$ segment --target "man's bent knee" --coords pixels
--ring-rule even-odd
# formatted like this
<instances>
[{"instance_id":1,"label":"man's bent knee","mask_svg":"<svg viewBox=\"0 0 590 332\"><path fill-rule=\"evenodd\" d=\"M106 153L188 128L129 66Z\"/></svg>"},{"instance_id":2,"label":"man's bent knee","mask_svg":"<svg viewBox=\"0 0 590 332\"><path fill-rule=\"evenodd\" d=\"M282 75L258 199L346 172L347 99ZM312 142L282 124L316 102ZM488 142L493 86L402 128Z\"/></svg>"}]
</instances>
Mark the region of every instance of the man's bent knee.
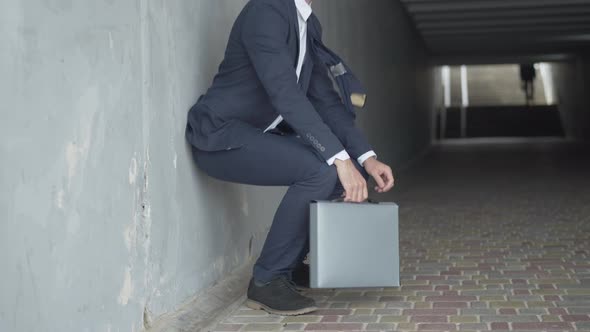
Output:
<instances>
[{"instance_id":1,"label":"man's bent knee","mask_svg":"<svg viewBox=\"0 0 590 332\"><path fill-rule=\"evenodd\" d=\"M326 191L326 198L330 195L336 186L339 180L337 171L335 166L330 166L326 164L321 166L318 170L314 177L317 184L323 189L322 192Z\"/></svg>"}]
</instances>

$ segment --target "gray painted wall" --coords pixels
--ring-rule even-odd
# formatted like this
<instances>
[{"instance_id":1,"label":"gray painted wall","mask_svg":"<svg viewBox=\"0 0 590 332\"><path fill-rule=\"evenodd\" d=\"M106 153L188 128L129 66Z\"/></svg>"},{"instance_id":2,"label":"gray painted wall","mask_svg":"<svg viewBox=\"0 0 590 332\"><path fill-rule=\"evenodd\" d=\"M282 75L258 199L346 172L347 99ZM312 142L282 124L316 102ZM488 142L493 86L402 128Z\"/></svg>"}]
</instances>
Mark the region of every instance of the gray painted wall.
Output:
<instances>
[{"instance_id":1,"label":"gray painted wall","mask_svg":"<svg viewBox=\"0 0 590 332\"><path fill-rule=\"evenodd\" d=\"M69 0L5 0L0 3L0 115L0 187L0 262L3 266L0 287L0 331L137 331L143 328L144 310L151 318L169 311L256 256L284 188L263 188L223 183L209 178L195 168L183 136L186 112L199 95L208 87L223 53L231 23L246 1L230 0L118 1L106 0L78 2ZM403 164L429 145L434 74L416 37L397 1L316 0L314 5L324 25L327 42L344 55L371 91L367 110L358 121L365 128L381 159L396 165Z\"/></svg>"}]
</instances>

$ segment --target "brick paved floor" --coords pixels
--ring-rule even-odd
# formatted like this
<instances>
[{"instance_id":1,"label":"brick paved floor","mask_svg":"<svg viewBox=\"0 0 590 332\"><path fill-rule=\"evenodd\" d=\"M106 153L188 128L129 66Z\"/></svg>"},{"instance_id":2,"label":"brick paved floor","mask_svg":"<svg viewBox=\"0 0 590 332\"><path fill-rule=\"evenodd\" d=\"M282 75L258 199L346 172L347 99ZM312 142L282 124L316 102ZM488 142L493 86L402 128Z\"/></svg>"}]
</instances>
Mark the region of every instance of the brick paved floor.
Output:
<instances>
[{"instance_id":1,"label":"brick paved floor","mask_svg":"<svg viewBox=\"0 0 590 332\"><path fill-rule=\"evenodd\" d=\"M218 325L215 331L308 331L312 330L405 331L573 331L590 330L590 152L581 146L556 143L536 143L512 144L451 144L437 149L409 172L399 175L397 191L385 199L398 202L400 206L400 227L402 284L400 288L378 289L311 290L308 294L317 300L321 310L308 315L296 317L280 317L242 307Z\"/></svg>"}]
</instances>

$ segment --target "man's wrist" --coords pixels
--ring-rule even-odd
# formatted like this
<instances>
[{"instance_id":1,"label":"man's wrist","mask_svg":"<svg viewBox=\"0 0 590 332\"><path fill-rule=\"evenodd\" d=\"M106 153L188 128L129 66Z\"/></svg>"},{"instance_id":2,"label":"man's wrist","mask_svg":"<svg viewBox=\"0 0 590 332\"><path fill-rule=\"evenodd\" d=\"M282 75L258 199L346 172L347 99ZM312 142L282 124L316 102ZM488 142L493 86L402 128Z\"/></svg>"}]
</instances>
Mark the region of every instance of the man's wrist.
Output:
<instances>
[{"instance_id":1,"label":"man's wrist","mask_svg":"<svg viewBox=\"0 0 590 332\"><path fill-rule=\"evenodd\" d=\"M373 166L370 166L377 162L377 159L374 155L366 160L365 161L362 166L363 166L363 168L367 169L367 170Z\"/></svg>"},{"instance_id":2,"label":"man's wrist","mask_svg":"<svg viewBox=\"0 0 590 332\"><path fill-rule=\"evenodd\" d=\"M350 159L350 157L346 150L342 150L327 161L328 165L332 165L338 160L346 160Z\"/></svg>"},{"instance_id":3,"label":"man's wrist","mask_svg":"<svg viewBox=\"0 0 590 332\"><path fill-rule=\"evenodd\" d=\"M349 159L346 160L336 159L333 164L337 167L339 167L345 164Z\"/></svg>"},{"instance_id":4,"label":"man's wrist","mask_svg":"<svg viewBox=\"0 0 590 332\"><path fill-rule=\"evenodd\" d=\"M370 150L359 157L357 160L360 165L364 167L365 165L364 166L365 161L371 158L376 159L377 157L376 153L372 150Z\"/></svg>"}]
</instances>

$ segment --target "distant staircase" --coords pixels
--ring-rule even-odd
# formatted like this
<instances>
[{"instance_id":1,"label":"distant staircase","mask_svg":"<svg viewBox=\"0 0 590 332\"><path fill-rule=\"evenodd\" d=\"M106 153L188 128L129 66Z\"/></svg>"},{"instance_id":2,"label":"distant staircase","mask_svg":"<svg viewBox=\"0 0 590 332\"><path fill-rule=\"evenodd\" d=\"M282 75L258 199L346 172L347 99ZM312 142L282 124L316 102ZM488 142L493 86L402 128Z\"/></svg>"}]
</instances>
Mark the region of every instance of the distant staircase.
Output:
<instances>
[{"instance_id":1,"label":"distant staircase","mask_svg":"<svg viewBox=\"0 0 590 332\"><path fill-rule=\"evenodd\" d=\"M565 135L558 107L554 105L548 106L479 106L467 107L465 113L465 136L462 135L461 114L460 108L456 107L447 109L446 114L446 125L444 129L444 138L480 137L562 137ZM438 127L438 137L440 137L441 129L441 115L439 112Z\"/></svg>"}]
</instances>

